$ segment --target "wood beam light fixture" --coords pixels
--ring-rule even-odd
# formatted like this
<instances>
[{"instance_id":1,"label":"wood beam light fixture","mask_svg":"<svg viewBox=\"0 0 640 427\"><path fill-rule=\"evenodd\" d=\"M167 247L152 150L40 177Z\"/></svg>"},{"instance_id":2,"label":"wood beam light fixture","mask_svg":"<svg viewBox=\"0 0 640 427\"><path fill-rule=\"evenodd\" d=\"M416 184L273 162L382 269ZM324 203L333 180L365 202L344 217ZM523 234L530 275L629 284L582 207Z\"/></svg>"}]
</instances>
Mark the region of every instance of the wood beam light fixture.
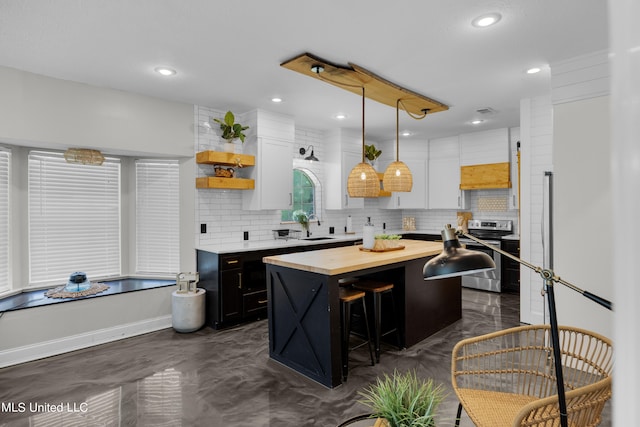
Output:
<instances>
[{"instance_id":1,"label":"wood beam light fixture","mask_svg":"<svg viewBox=\"0 0 640 427\"><path fill-rule=\"evenodd\" d=\"M422 119L428 114L448 110L448 106L442 103L397 85L353 63L349 63L347 67L334 64L308 53L305 53L281 63L283 67L317 79L358 94L362 92L363 103L362 110L362 123L363 159L351 172L348 179L348 192L351 197L378 197L380 190L379 179L374 168L364 161L364 146L365 142L364 127L364 104L365 96L386 105L396 107L396 160L388 166L383 176L383 186L385 191L400 192L410 192L413 184L411 172L406 164L399 160L399 109L404 109L411 118Z\"/></svg>"},{"instance_id":2,"label":"wood beam light fixture","mask_svg":"<svg viewBox=\"0 0 640 427\"><path fill-rule=\"evenodd\" d=\"M413 181L411 171L405 163L399 160L399 110L401 102L399 98L396 103L396 161L389 164L384 173L383 178L383 187L386 191L397 192L411 192Z\"/></svg>"},{"instance_id":3,"label":"wood beam light fixture","mask_svg":"<svg viewBox=\"0 0 640 427\"><path fill-rule=\"evenodd\" d=\"M308 53L304 53L282 63L283 67L334 85L359 95L362 87L366 88L366 97L392 107L397 107L397 100L402 99L400 106L412 116L423 116L427 114L448 110L449 106L395 84L353 63L349 63L347 67L336 65Z\"/></svg>"}]
</instances>

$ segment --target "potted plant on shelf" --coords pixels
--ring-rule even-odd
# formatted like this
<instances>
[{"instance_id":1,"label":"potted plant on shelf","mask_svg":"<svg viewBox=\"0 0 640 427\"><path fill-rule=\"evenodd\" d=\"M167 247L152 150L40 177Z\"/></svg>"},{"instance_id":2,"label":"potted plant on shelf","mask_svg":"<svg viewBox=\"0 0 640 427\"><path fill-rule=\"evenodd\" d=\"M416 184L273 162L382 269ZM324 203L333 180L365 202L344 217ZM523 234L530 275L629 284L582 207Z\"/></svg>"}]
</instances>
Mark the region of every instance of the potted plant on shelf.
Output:
<instances>
[{"instance_id":1,"label":"potted plant on shelf","mask_svg":"<svg viewBox=\"0 0 640 427\"><path fill-rule=\"evenodd\" d=\"M444 389L442 384L435 384L432 379L419 379L414 371L409 371L403 374L394 371L392 376L385 374L383 378L377 378L376 383L359 393L364 399L360 401L372 410L372 417L385 420L387 427L434 427L436 423L435 415L438 407L445 397ZM376 425L385 424L378 421Z\"/></svg>"},{"instance_id":2,"label":"potted plant on shelf","mask_svg":"<svg viewBox=\"0 0 640 427\"><path fill-rule=\"evenodd\" d=\"M244 131L250 128L235 122L235 116L231 111L227 111L223 119L214 118L213 120L220 125L222 133L221 137L226 140L225 151L233 152L235 147L233 143L234 139L239 139L243 144L246 137Z\"/></svg>"},{"instance_id":3,"label":"potted plant on shelf","mask_svg":"<svg viewBox=\"0 0 640 427\"><path fill-rule=\"evenodd\" d=\"M371 165L375 167L376 160L382 153L382 151L377 149L374 144L368 145L365 144L365 152L364 150L365 157Z\"/></svg>"}]
</instances>

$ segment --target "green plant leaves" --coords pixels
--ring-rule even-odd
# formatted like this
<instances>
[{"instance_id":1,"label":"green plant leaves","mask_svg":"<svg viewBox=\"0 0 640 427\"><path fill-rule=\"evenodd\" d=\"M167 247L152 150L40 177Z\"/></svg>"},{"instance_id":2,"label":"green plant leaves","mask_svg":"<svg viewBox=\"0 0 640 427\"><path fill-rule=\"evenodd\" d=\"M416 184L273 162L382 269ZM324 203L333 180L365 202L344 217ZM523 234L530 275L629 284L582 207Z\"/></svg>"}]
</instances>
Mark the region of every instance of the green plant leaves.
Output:
<instances>
[{"instance_id":1,"label":"green plant leaves","mask_svg":"<svg viewBox=\"0 0 640 427\"><path fill-rule=\"evenodd\" d=\"M374 416L386 419L392 427L435 427L435 414L438 406L443 400L445 396L442 384L436 385L432 379L423 380L418 378L414 370L401 374L394 370L393 377L386 374L381 378L377 378L376 383L363 391L358 392L364 399L360 402L371 408Z\"/></svg>"},{"instance_id":2,"label":"green plant leaves","mask_svg":"<svg viewBox=\"0 0 640 427\"><path fill-rule=\"evenodd\" d=\"M368 160L372 161L376 159L381 155L382 151L377 149L376 148L374 144L368 145L365 144L365 148L364 152L365 156Z\"/></svg>"},{"instance_id":3,"label":"green plant leaves","mask_svg":"<svg viewBox=\"0 0 640 427\"><path fill-rule=\"evenodd\" d=\"M223 120L216 118L213 119L215 122L220 124L220 128L222 131L222 138L227 140L230 142L235 139L240 139L244 143L246 136L244 133L245 130L249 129L249 126L243 126L239 123L235 123L235 118L234 114L229 110L225 115Z\"/></svg>"}]
</instances>

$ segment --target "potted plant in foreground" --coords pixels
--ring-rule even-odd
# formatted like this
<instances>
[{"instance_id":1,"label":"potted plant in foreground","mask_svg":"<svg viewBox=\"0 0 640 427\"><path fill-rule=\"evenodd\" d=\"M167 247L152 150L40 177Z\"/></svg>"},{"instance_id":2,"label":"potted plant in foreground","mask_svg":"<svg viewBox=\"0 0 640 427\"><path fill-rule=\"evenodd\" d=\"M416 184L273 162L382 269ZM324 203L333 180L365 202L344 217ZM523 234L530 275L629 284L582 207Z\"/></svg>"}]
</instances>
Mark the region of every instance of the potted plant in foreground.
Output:
<instances>
[{"instance_id":1,"label":"potted plant in foreground","mask_svg":"<svg viewBox=\"0 0 640 427\"><path fill-rule=\"evenodd\" d=\"M222 131L221 137L226 140L225 151L234 152L234 146L233 141L238 138L243 144L246 137L244 131L250 128L235 122L235 116L231 111L227 111L223 119L214 118L214 121L219 124Z\"/></svg>"},{"instance_id":2,"label":"potted plant in foreground","mask_svg":"<svg viewBox=\"0 0 640 427\"><path fill-rule=\"evenodd\" d=\"M438 407L445 397L444 389L442 384L435 384L432 379L419 379L414 371L409 371L403 374L394 371L392 376L385 374L383 378L377 378L376 383L359 393L364 399L360 401L372 410L372 417L384 419L388 427L436 427L435 415Z\"/></svg>"}]
</instances>

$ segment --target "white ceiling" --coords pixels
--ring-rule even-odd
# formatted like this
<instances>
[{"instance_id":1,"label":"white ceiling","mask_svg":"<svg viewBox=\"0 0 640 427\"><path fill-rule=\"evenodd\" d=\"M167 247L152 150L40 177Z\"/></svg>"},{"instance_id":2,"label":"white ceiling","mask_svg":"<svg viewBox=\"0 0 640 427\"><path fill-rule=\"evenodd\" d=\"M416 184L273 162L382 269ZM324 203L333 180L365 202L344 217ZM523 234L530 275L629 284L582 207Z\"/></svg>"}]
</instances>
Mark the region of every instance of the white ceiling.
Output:
<instances>
[{"instance_id":1,"label":"white ceiling","mask_svg":"<svg viewBox=\"0 0 640 427\"><path fill-rule=\"evenodd\" d=\"M315 2L300 0L75 0L1 0L0 5L0 65L64 79L237 112L260 108L294 115L297 126L324 129L339 127L361 129L361 101L356 95L281 67L281 63L306 51L338 65L355 63L397 84L449 105L451 109L415 122L402 112L400 128L413 130L415 138L423 139L486 129L519 125L519 99L548 93L550 63L609 48L606 0L329 0ZM380 140L395 138L395 110L368 100L366 114L367 136ZM502 20L495 26L481 29L470 26L473 18L489 12L502 13ZM479 115L476 110L489 107L496 111L474 128L468 122ZM164 78L153 71L161 64L178 70L176 76ZM525 69L541 65L544 71L535 75L525 75ZM348 119L339 123L332 115L346 112ZM276 95L285 101L276 105L269 100Z\"/></svg>"}]
</instances>

